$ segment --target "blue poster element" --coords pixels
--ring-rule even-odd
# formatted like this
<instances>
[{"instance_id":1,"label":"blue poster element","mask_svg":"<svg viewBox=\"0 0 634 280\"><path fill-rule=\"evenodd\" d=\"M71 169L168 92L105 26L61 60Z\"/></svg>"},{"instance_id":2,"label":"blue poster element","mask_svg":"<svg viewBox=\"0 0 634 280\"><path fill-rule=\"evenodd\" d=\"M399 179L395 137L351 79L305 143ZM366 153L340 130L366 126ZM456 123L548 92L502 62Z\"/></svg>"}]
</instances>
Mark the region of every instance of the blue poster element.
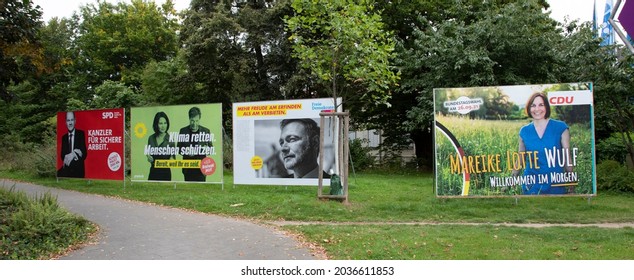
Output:
<instances>
[{"instance_id":1,"label":"blue poster element","mask_svg":"<svg viewBox=\"0 0 634 280\"><path fill-rule=\"evenodd\" d=\"M597 24L596 9L596 0L594 0L593 8L592 25L592 30L593 38L598 35L597 29L598 30Z\"/></svg>"},{"instance_id":2,"label":"blue poster element","mask_svg":"<svg viewBox=\"0 0 634 280\"><path fill-rule=\"evenodd\" d=\"M601 26L601 31L600 35L603 40L601 43L601 46L611 45L614 44L615 40L615 36L613 28L609 21L610 16L613 5L613 1L611 0L606 0L605 10L603 19L603 23Z\"/></svg>"}]
</instances>

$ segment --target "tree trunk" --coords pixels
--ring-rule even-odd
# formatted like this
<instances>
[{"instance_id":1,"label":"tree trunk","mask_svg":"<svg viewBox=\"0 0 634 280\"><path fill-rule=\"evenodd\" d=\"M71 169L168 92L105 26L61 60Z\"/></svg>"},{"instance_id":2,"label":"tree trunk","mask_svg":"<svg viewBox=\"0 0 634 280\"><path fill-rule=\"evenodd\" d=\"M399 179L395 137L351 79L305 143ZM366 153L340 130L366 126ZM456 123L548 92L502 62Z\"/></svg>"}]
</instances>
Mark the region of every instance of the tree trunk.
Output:
<instances>
[{"instance_id":1,"label":"tree trunk","mask_svg":"<svg viewBox=\"0 0 634 280\"><path fill-rule=\"evenodd\" d=\"M424 171L432 171L434 162L434 147L433 134L431 133L431 129L417 129L411 132L410 136L415 146L415 152L417 164L417 169Z\"/></svg>"}]
</instances>

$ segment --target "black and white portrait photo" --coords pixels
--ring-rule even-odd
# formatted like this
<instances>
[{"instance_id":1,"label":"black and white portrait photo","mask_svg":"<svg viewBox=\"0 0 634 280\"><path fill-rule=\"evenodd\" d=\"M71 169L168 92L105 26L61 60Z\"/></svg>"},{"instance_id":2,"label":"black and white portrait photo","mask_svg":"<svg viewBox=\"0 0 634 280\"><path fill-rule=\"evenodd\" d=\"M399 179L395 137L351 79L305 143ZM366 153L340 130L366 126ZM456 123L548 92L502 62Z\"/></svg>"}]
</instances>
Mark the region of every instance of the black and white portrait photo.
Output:
<instances>
[{"instance_id":1,"label":"black and white portrait photo","mask_svg":"<svg viewBox=\"0 0 634 280\"><path fill-rule=\"evenodd\" d=\"M329 169L334 168L335 156L334 133L331 126L330 121L326 121L324 135L324 168L319 170L319 156L320 134L319 119L303 118L287 118L289 119L265 120L256 120L254 124L255 128L255 154L263 159L263 165L261 169L256 171L256 176L260 178L318 178L320 171L324 178L330 178Z\"/></svg>"}]
</instances>

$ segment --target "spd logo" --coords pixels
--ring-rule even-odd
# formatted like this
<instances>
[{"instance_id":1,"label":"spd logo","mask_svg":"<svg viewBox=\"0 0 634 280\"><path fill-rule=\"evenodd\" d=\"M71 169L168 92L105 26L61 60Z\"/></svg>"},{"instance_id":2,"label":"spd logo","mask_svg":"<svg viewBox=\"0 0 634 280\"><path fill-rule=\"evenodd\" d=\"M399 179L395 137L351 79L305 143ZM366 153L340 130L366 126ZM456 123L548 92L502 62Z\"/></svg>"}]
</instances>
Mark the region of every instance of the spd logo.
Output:
<instances>
[{"instance_id":1,"label":"spd logo","mask_svg":"<svg viewBox=\"0 0 634 280\"><path fill-rule=\"evenodd\" d=\"M114 113L112 112L102 112L102 119L113 119L114 117Z\"/></svg>"}]
</instances>

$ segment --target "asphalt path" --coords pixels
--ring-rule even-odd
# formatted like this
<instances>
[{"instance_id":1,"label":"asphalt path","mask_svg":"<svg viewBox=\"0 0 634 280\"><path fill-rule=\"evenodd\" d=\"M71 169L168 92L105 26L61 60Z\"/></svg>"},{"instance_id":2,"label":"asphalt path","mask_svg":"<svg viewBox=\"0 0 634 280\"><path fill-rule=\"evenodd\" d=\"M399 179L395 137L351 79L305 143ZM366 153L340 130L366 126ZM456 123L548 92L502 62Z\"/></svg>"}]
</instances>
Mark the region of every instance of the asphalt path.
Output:
<instances>
[{"instance_id":1,"label":"asphalt path","mask_svg":"<svg viewBox=\"0 0 634 280\"><path fill-rule=\"evenodd\" d=\"M3 179L1 186L8 189L13 187L18 191L23 191L31 196L40 195L48 192L57 197L59 204L71 212L82 216L98 225L100 230L97 242L90 244L59 258L63 260L307 260L318 259L301 242L273 227L242 220L131 201L79 192L46 187Z\"/></svg>"}]
</instances>

